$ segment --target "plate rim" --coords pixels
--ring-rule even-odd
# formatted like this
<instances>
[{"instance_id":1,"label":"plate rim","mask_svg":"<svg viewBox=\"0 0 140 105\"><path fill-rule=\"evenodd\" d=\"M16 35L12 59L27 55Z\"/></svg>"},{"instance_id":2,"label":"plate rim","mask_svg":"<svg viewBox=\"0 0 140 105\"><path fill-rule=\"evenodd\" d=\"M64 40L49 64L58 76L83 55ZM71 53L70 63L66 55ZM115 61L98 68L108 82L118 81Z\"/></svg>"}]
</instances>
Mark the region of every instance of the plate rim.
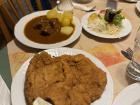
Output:
<instances>
[{"instance_id":1,"label":"plate rim","mask_svg":"<svg viewBox=\"0 0 140 105\"><path fill-rule=\"evenodd\" d=\"M59 53L64 50L64 51L68 51L68 54L72 55L76 55L72 53L75 53L76 51L76 54L80 54L80 53L84 55L90 59L91 61L95 63L97 67L101 68L103 71L107 73L107 78L109 83L106 83L110 86L109 90L110 88L110 95L107 97L111 98L107 101L108 103L108 105L111 105L113 101L113 89L114 91L113 84L113 80L110 73L109 72L103 63L98 59L94 56L90 54L85 51L73 48L63 47L59 48L55 48L53 49L43 50L46 51L50 54L50 51L52 54L52 51L50 50L53 50L57 52L59 50L60 50ZM14 102L17 98L15 99L14 89L15 85L14 87L16 81L19 81L15 78L17 78L17 76L23 72L25 73L25 74L21 74L24 75L24 79L25 79L26 72L28 70L24 70L24 72L22 69L22 67L26 66L27 68L32 57L30 58L23 63L15 75L12 82L11 89L11 100L13 105L19 105L17 104L19 103L15 104L15 102ZM96 101L93 103L90 104L92 105L96 105L95 103ZM99 67L100 64L102 67ZM26 103L25 100L23 101ZM98 105L99 104L101 103L96 104ZM23 97L25 98L24 95ZM22 104L25 105L26 105L26 104ZM64 54L63 52L62 54ZM65 54L67 54L66 52ZM22 81L24 82L24 80ZM96 61L93 61L94 60ZM104 91L105 93L105 90Z\"/></svg>"},{"instance_id":2,"label":"plate rim","mask_svg":"<svg viewBox=\"0 0 140 105\"><path fill-rule=\"evenodd\" d=\"M129 85L122 90L115 98L112 105L119 105L115 103L119 102L118 99L119 101L120 97L122 97L122 95L127 94L125 93L129 91L127 90L132 90L134 88L139 86L139 90L140 88L140 83L139 82L135 82L137 83L134 83L130 85ZM127 95L125 98L128 97Z\"/></svg>"},{"instance_id":3,"label":"plate rim","mask_svg":"<svg viewBox=\"0 0 140 105\"><path fill-rule=\"evenodd\" d=\"M88 20L88 17L93 13L99 13L100 10L98 10L91 12L87 13L82 17L81 22L82 25L84 30L90 34L90 35L95 36L101 38L109 39L113 39L122 38L128 36L129 34L132 30L132 26L130 21L128 21L130 20L126 18L122 21L128 24L127 25L129 26L129 31L125 32L125 35L124 33L121 35L108 35L110 34L106 35L108 34L104 35L106 34L96 32L91 30L87 28L87 24L86 24Z\"/></svg>"},{"instance_id":4,"label":"plate rim","mask_svg":"<svg viewBox=\"0 0 140 105\"><path fill-rule=\"evenodd\" d=\"M67 39L63 41L57 43L49 44L43 44L32 41L26 37L24 33L24 29L27 23L34 18L40 16L44 15L49 11L51 10L43 10L41 11L34 12L23 17L17 22L14 28L14 35L17 40L24 45L26 45L26 46L38 49L49 49L51 48L62 47L70 44L77 40L80 36L82 31L82 26L78 17L74 16L73 15L73 20L75 24L75 30L73 34ZM60 12L59 10L58 12Z\"/></svg>"}]
</instances>

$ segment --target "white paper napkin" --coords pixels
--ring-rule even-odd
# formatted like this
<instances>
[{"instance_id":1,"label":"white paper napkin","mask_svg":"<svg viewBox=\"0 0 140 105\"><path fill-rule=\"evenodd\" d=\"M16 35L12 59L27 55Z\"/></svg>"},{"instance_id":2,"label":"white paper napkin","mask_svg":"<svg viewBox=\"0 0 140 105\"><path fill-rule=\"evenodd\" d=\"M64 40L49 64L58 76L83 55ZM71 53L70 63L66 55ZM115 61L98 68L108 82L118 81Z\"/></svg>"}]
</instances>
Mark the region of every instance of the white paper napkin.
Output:
<instances>
[{"instance_id":1,"label":"white paper napkin","mask_svg":"<svg viewBox=\"0 0 140 105\"><path fill-rule=\"evenodd\" d=\"M11 105L10 92L6 84L2 78L0 74L0 105Z\"/></svg>"},{"instance_id":2,"label":"white paper napkin","mask_svg":"<svg viewBox=\"0 0 140 105\"><path fill-rule=\"evenodd\" d=\"M73 3L74 8L85 11L87 11L94 7L95 6L87 6L83 4L75 3L73 1L72 5Z\"/></svg>"}]
</instances>

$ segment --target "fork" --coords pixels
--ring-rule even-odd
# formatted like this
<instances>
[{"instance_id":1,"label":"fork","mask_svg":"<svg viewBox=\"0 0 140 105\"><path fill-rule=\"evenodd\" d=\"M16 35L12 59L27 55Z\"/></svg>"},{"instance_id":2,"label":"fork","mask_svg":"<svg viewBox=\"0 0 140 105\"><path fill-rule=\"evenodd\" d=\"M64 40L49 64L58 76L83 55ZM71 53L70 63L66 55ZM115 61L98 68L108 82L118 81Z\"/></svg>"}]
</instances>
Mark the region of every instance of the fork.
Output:
<instances>
[{"instance_id":1,"label":"fork","mask_svg":"<svg viewBox=\"0 0 140 105\"><path fill-rule=\"evenodd\" d=\"M131 48L127 48L124 52L124 50L121 50L121 52L127 59L131 60L133 55L133 52Z\"/></svg>"}]
</instances>

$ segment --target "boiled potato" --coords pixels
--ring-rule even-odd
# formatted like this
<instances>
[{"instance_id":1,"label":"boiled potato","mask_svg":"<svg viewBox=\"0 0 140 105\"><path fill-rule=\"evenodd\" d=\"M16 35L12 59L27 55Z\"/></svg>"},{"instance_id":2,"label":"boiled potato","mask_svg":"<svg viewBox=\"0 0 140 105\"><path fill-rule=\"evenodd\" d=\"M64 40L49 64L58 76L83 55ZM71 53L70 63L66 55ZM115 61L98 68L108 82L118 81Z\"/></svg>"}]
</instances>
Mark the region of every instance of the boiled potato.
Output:
<instances>
[{"instance_id":1,"label":"boiled potato","mask_svg":"<svg viewBox=\"0 0 140 105\"><path fill-rule=\"evenodd\" d=\"M63 14L63 18L67 18L72 20L73 16L72 12L68 11L65 11Z\"/></svg>"},{"instance_id":2,"label":"boiled potato","mask_svg":"<svg viewBox=\"0 0 140 105\"><path fill-rule=\"evenodd\" d=\"M60 30L61 33L69 36L69 34L70 36L73 31L74 30L72 26L63 26L65 27L61 27L61 32Z\"/></svg>"},{"instance_id":3,"label":"boiled potato","mask_svg":"<svg viewBox=\"0 0 140 105\"><path fill-rule=\"evenodd\" d=\"M53 10L48 11L47 16L48 19L57 18L58 12L57 14L57 10L53 9Z\"/></svg>"},{"instance_id":4,"label":"boiled potato","mask_svg":"<svg viewBox=\"0 0 140 105\"><path fill-rule=\"evenodd\" d=\"M73 16L72 12L68 11L65 11L62 16L62 18L63 18L61 23L63 27L64 26L68 26L72 23L73 17Z\"/></svg>"},{"instance_id":5,"label":"boiled potato","mask_svg":"<svg viewBox=\"0 0 140 105\"><path fill-rule=\"evenodd\" d=\"M72 20L71 23L73 25L75 25L74 20Z\"/></svg>"},{"instance_id":6,"label":"boiled potato","mask_svg":"<svg viewBox=\"0 0 140 105\"><path fill-rule=\"evenodd\" d=\"M71 24L71 20L68 18L63 18L62 23L61 21L62 26L69 26Z\"/></svg>"},{"instance_id":7,"label":"boiled potato","mask_svg":"<svg viewBox=\"0 0 140 105\"><path fill-rule=\"evenodd\" d=\"M58 13L57 16L57 18L61 24L63 18L61 13Z\"/></svg>"}]
</instances>

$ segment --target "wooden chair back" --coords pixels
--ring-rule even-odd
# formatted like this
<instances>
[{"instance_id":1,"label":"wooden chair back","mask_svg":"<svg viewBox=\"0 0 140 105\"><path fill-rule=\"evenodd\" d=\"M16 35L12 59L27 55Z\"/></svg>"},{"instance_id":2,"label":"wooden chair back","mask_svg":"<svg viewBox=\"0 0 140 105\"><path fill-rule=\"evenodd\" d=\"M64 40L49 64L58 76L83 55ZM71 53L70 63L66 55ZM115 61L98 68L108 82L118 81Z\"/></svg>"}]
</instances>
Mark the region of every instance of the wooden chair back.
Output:
<instances>
[{"instance_id":1,"label":"wooden chair back","mask_svg":"<svg viewBox=\"0 0 140 105\"><path fill-rule=\"evenodd\" d=\"M4 21L5 25L7 28L8 31L9 29L12 33L14 31L14 27L16 23L17 23L20 18L32 12L39 10L43 10L45 6L48 6L49 8L51 7L49 3L50 2L45 2L48 0L0 0L1 5L0 6L0 14L2 18ZM53 2L57 0L50 0L51 2L54 1ZM44 3L41 2L43 1Z\"/></svg>"},{"instance_id":2,"label":"wooden chair back","mask_svg":"<svg viewBox=\"0 0 140 105\"><path fill-rule=\"evenodd\" d=\"M0 25L1 35L4 35L4 37L6 40L6 42L8 42L13 39L12 38L11 34L6 25L4 22L3 18L0 16Z\"/></svg>"},{"instance_id":3,"label":"wooden chair back","mask_svg":"<svg viewBox=\"0 0 140 105\"><path fill-rule=\"evenodd\" d=\"M3 5L0 6L0 12L6 21L10 21L10 23L12 26L15 25L16 22L22 17L34 11L33 7L31 3L31 0L5 0L3 4ZM36 8L37 6L38 10L42 10L42 6L40 1L42 0L36 0Z\"/></svg>"}]
</instances>

